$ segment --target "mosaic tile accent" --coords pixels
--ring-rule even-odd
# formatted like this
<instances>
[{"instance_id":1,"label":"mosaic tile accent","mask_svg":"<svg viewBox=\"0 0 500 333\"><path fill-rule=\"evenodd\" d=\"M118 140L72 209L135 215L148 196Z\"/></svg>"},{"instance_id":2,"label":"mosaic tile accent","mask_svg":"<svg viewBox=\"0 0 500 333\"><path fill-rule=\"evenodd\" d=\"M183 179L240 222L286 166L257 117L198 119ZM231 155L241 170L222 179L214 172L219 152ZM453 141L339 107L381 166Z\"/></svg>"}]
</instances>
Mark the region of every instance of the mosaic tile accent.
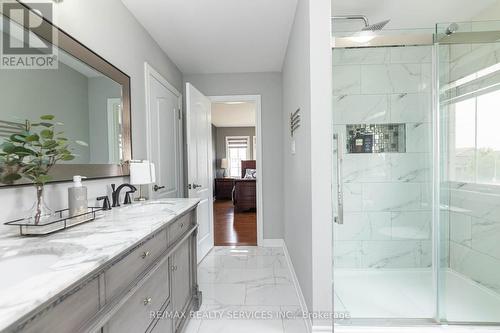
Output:
<instances>
[{"instance_id":1,"label":"mosaic tile accent","mask_svg":"<svg viewBox=\"0 0 500 333\"><path fill-rule=\"evenodd\" d=\"M406 124L350 124L346 125L347 141L347 149L348 153L406 153ZM356 136L361 137L363 137L363 150L356 150L355 145Z\"/></svg>"}]
</instances>

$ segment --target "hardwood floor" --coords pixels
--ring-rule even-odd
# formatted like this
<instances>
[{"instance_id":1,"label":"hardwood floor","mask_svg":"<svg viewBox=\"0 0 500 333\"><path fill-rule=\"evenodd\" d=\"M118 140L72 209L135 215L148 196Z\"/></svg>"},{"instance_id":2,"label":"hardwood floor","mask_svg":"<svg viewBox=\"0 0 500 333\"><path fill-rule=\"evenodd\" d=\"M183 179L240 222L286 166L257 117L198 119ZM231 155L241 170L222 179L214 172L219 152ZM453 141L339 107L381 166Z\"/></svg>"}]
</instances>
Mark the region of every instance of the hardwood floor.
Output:
<instances>
[{"instance_id":1,"label":"hardwood floor","mask_svg":"<svg viewBox=\"0 0 500 333\"><path fill-rule=\"evenodd\" d=\"M257 246L257 236L256 211L234 212L234 208L231 200L216 200L214 203L214 230L215 246Z\"/></svg>"}]
</instances>

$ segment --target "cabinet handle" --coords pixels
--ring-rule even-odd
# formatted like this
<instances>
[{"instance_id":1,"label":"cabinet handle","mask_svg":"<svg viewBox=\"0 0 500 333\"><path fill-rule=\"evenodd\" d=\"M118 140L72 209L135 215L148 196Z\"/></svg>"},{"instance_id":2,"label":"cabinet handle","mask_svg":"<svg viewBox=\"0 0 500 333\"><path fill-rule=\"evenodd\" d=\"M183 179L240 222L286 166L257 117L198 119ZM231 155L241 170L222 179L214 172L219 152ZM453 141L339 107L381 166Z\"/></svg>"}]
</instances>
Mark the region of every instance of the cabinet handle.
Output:
<instances>
[{"instance_id":1,"label":"cabinet handle","mask_svg":"<svg viewBox=\"0 0 500 333\"><path fill-rule=\"evenodd\" d=\"M147 298L143 300L143 304L146 306L150 304L152 302L152 298L150 297Z\"/></svg>"},{"instance_id":2,"label":"cabinet handle","mask_svg":"<svg viewBox=\"0 0 500 333\"><path fill-rule=\"evenodd\" d=\"M152 254L148 251L144 251L146 252L143 252L142 256L141 254L142 259L146 259L145 258L151 255Z\"/></svg>"}]
</instances>

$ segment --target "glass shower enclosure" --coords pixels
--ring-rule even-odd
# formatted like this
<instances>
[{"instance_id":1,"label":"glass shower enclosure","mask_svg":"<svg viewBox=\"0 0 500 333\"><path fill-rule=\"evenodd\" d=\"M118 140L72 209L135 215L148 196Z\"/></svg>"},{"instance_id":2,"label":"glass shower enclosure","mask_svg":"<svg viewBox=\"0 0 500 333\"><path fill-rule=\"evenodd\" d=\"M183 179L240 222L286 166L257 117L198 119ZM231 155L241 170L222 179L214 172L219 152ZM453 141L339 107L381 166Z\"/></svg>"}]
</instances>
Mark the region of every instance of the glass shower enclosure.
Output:
<instances>
[{"instance_id":1,"label":"glass shower enclosure","mask_svg":"<svg viewBox=\"0 0 500 333\"><path fill-rule=\"evenodd\" d=\"M333 124L334 140L333 165L334 174L335 222L333 230L334 304L337 325L398 322L411 323L455 323L500 324L500 179L497 175L500 159L500 136L496 130L500 122L500 24L496 22L439 23L434 31L388 31L336 35L333 39Z\"/></svg>"}]
</instances>

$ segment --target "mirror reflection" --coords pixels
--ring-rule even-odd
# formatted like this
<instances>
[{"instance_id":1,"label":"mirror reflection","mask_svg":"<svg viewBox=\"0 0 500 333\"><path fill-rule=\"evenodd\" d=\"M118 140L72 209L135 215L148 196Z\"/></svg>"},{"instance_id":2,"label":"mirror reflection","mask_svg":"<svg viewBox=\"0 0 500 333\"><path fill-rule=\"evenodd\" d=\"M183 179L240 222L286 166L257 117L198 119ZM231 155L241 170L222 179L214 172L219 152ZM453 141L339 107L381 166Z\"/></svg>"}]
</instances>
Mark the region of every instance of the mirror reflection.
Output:
<instances>
[{"instance_id":1,"label":"mirror reflection","mask_svg":"<svg viewBox=\"0 0 500 333\"><path fill-rule=\"evenodd\" d=\"M88 143L88 147L72 143L71 149L75 155L75 159L64 163L75 164L120 164L123 159L122 124L122 86L116 82L79 60L59 48L58 53L58 69L14 69L2 70L0 77L0 98L2 111L0 115L0 145L12 132L12 125L17 123L24 124L26 120L38 121L41 115L54 115L56 120L64 124L61 128L70 141L82 141Z\"/></svg>"}]
</instances>

